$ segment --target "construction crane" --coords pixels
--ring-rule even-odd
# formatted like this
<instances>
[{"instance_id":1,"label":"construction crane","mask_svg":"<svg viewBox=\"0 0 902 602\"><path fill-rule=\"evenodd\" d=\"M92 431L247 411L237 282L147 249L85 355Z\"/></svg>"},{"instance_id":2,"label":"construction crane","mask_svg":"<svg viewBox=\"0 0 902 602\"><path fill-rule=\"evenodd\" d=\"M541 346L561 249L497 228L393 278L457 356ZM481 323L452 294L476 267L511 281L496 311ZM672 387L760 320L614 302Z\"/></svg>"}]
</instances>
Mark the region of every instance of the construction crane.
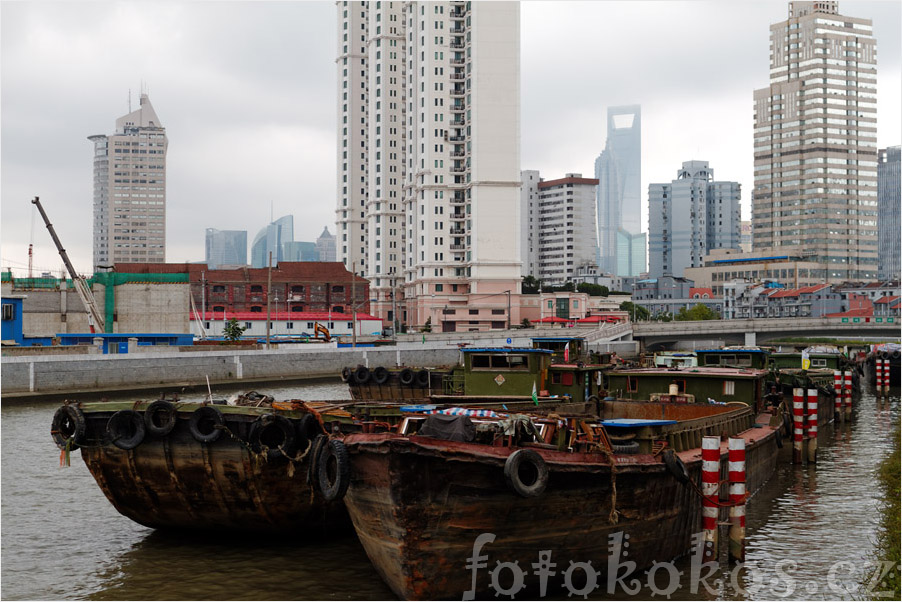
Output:
<instances>
[{"instance_id":1,"label":"construction crane","mask_svg":"<svg viewBox=\"0 0 902 602\"><path fill-rule=\"evenodd\" d=\"M102 333L104 330L104 320L99 311L92 292L85 281L83 277L77 274L72 264L40 202L39 197L35 197L31 202L37 207L67 269L72 280L77 293L85 307L87 314L91 334L96 332L95 327Z\"/></svg>"}]
</instances>

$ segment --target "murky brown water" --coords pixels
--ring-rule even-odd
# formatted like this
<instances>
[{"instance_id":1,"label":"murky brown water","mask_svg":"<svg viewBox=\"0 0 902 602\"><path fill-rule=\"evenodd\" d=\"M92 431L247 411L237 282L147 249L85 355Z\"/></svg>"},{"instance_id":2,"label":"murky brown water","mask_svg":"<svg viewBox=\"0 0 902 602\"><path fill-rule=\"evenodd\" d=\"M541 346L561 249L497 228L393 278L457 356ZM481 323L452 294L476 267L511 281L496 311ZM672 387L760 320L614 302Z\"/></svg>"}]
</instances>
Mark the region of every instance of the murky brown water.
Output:
<instances>
[{"instance_id":1,"label":"murky brown water","mask_svg":"<svg viewBox=\"0 0 902 602\"><path fill-rule=\"evenodd\" d=\"M56 402L2 403L2 598L10 600L61 599L130 600L287 600L394 599L371 566L353 534L317 541L253 541L223 533L220 538L163 535L121 517L108 502L76 453L70 468L59 468L59 453L50 440L49 427ZM868 564L877 517L873 470L891 443L899 412L899 391L895 388L889 403L879 403L867 392L859 404L856 421L849 427L823 429L819 439L819 461L816 468L791 466L786 446L776 474L748 505L747 565L734 581L728 566L693 592L689 558L675 565L684 574L670 599L812 599L861 598L857 582ZM278 398L333 399L347 398L347 388L339 382L258 388ZM629 596L621 589L606 595L603 584L591 597L621 599ZM645 574L637 575L645 584L634 599L653 599ZM669 575L658 573L657 588L665 589ZM118 397L131 400L149 397L145 393Z\"/></svg>"}]
</instances>

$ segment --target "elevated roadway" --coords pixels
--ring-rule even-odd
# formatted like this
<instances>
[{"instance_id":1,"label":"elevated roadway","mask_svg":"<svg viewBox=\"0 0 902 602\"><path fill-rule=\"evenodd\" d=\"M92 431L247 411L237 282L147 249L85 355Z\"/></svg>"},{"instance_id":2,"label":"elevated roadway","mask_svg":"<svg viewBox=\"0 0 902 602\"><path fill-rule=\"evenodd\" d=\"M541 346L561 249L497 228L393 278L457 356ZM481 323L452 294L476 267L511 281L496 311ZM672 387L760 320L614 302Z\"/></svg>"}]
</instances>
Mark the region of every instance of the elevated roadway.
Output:
<instances>
[{"instance_id":1,"label":"elevated roadway","mask_svg":"<svg viewBox=\"0 0 902 602\"><path fill-rule=\"evenodd\" d=\"M657 350L669 348L680 341L722 341L729 345L745 344L755 345L786 338L809 337L828 337L865 340L900 340L900 323L896 320L890 322L861 318L760 318L757 319L657 322L640 322L632 324L633 338L642 342L647 350Z\"/></svg>"}]
</instances>

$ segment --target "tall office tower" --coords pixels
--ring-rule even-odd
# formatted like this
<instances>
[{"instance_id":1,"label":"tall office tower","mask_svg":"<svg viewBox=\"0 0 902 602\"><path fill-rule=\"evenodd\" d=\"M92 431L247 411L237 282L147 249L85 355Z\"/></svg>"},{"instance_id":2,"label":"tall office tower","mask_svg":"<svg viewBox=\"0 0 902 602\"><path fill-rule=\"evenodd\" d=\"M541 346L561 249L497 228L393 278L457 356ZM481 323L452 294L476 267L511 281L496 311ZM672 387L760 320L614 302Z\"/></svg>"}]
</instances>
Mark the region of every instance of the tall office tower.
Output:
<instances>
[{"instance_id":1,"label":"tall office tower","mask_svg":"<svg viewBox=\"0 0 902 602\"><path fill-rule=\"evenodd\" d=\"M268 268L271 256L272 266L276 266L281 261L285 261L283 244L293 242L293 215L287 215L269 224L258 232L252 244L251 251L251 265L255 268Z\"/></svg>"},{"instance_id":2,"label":"tall office tower","mask_svg":"<svg viewBox=\"0 0 902 602\"><path fill-rule=\"evenodd\" d=\"M623 276L636 276L645 271L645 236L642 232L641 212L641 109L639 105L617 107L609 107L607 114L607 139L605 149L595 161L595 177L599 182L597 196L598 265L602 272Z\"/></svg>"},{"instance_id":3,"label":"tall office tower","mask_svg":"<svg viewBox=\"0 0 902 602\"><path fill-rule=\"evenodd\" d=\"M116 120L116 131L110 135L94 135L87 138L94 143L93 259L94 266L107 266L119 262L165 263L166 156L168 144L165 132L146 94L141 94L138 109Z\"/></svg>"},{"instance_id":4,"label":"tall office tower","mask_svg":"<svg viewBox=\"0 0 902 602\"><path fill-rule=\"evenodd\" d=\"M467 312L466 329L497 327L505 321L492 319L494 310L519 291L519 6L515 3L469 3L456 2L337 2L339 30L339 188L337 214L340 259L370 280L373 312L391 321L400 296L395 284L404 288L399 320L412 325L443 322L442 329L457 329L456 311ZM485 301L476 308L474 295Z\"/></svg>"},{"instance_id":5,"label":"tall office tower","mask_svg":"<svg viewBox=\"0 0 902 602\"><path fill-rule=\"evenodd\" d=\"M597 256L597 238L595 226L595 200L597 179L582 178L581 174L567 174L564 178L539 182L537 186L538 192L538 227L536 239L530 243L537 248L538 260L538 278L544 283L552 285L563 285L574 276L578 268L590 265L594 266Z\"/></svg>"},{"instance_id":6,"label":"tall office tower","mask_svg":"<svg viewBox=\"0 0 902 602\"><path fill-rule=\"evenodd\" d=\"M318 259L317 260L321 262L336 262L336 244L335 237L329 232L327 227L324 227L322 234L315 240L315 247Z\"/></svg>"},{"instance_id":7,"label":"tall office tower","mask_svg":"<svg viewBox=\"0 0 902 602\"><path fill-rule=\"evenodd\" d=\"M210 269L215 269L221 266L247 266L247 231L224 231L207 227L205 243L205 261Z\"/></svg>"},{"instance_id":8,"label":"tall office tower","mask_svg":"<svg viewBox=\"0 0 902 602\"><path fill-rule=\"evenodd\" d=\"M877 270L876 44L870 20L840 15L836 1L789 2L789 18L770 27L770 86L754 91L755 113L755 184L752 201L753 249L772 249L776 252L793 252L825 266L818 275L831 282L875 279Z\"/></svg>"},{"instance_id":9,"label":"tall office tower","mask_svg":"<svg viewBox=\"0 0 902 602\"><path fill-rule=\"evenodd\" d=\"M900 280L900 238L902 231L900 227L900 199L902 195L900 188L900 154L902 147L896 146L878 151L878 247L879 251L878 270L878 277L882 280Z\"/></svg>"},{"instance_id":10,"label":"tall office tower","mask_svg":"<svg viewBox=\"0 0 902 602\"><path fill-rule=\"evenodd\" d=\"M713 171L705 160L684 162L675 179L669 184L649 184L649 276L656 278L667 276L683 277L683 269L704 266L704 256L714 249L740 249L740 202L741 190L739 182L713 181Z\"/></svg>"},{"instance_id":11,"label":"tall office tower","mask_svg":"<svg viewBox=\"0 0 902 602\"><path fill-rule=\"evenodd\" d=\"M530 276L539 279L538 258L538 238L540 219L538 211L539 207L539 195L538 186L541 181L540 173L536 170L522 170L521 175L520 243L521 247L521 276Z\"/></svg>"}]
</instances>

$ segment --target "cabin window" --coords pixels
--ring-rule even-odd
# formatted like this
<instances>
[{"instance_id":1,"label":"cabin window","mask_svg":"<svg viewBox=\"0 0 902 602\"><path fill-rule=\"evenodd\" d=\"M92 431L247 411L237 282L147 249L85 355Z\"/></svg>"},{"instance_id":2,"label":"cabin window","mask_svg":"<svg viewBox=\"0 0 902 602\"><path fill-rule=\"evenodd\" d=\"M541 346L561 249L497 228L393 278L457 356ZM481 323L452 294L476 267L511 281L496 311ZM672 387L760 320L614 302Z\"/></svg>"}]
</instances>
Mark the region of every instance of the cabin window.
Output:
<instances>
[{"instance_id":1,"label":"cabin window","mask_svg":"<svg viewBox=\"0 0 902 602\"><path fill-rule=\"evenodd\" d=\"M671 384L676 384L678 388L678 393L681 394L685 393L686 389L686 381L684 380L675 380L677 379L673 380Z\"/></svg>"},{"instance_id":2,"label":"cabin window","mask_svg":"<svg viewBox=\"0 0 902 602\"><path fill-rule=\"evenodd\" d=\"M824 368L827 366L827 362L826 358L815 358L811 359L811 367L815 367Z\"/></svg>"},{"instance_id":3,"label":"cabin window","mask_svg":"<svg viewBox=\"0 0 902 602\"><path fill-rule=\"evenodd\" d=\"M526 355L473 355L471 358L471 368L475 370L483 369L484 370L499 369L528 371L528 359Z\"/></svg>"},{"instance_id":4,"label":"cabin window","mask_svg":"<svg viewBox=\"0 0 902 602\"><path fill-rule=\"evenodd\" d=\"M736 365L741 366L752 366L752 358L751 354L739 354L737 357L737 361Z\"/></svg>"},{"instance_id":5,"label":"cabin window","mask_svg":"<svg viewBox=\"0 0 902 602\"><path fill-rule=\"evenodd\" d=\"M551 380L552 384L561 384L562 378L562 374L559 372L553 372L551 375Z\"/></svg>"},{"instance_id":6,"label":"cabin window","mask_svg":"<svg viewBox=\"0 0 902 602\"><path fill-rule=\"evenodd\" d=\"M572 386L574 381L574 374L571 372L564 372L561 376L561 384L565 386Z\"/></svg>"},{"instance_id":7,"label":"cabin window","mask_svg":"<svg viewBox=\"0 0 902 602\"><path fill-rule=\"evenodd\" d=\"M628 392L635 393L633 392L638 392L638 377L634 376L627 376L627 388Z\"/></svg>"},{"instance_id":8,"label":"cabin window","mask_svg":"<svg viewBox=\"0 0 902 602\"><path fill-rule=\"evenodd\" d=\"M735 395L735 381L723 381L723 394L733 396Z\"/></svg>"}]
</instances>

